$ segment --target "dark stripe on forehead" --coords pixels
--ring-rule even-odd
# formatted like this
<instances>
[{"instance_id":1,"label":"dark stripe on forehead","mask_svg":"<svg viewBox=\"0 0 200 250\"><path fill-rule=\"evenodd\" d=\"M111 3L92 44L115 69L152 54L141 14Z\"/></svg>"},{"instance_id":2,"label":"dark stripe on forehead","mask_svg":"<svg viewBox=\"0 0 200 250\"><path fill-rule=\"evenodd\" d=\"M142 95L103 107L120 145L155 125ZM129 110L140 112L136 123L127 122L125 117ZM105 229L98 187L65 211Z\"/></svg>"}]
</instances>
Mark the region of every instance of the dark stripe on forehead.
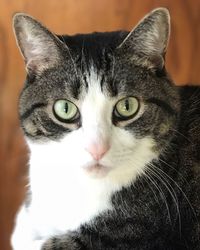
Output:
<instances>
[{"instance_id":1,"label":"dark stripe on forehead","mask_svg":"<svg viewBox=\"0 0 200 250\"><path fill-rule=\"evenodd\" d=\"M112 52L107 50L106 50L104 54L104 69L106 73L110 71L112 65L113 68L113 62L114 64ZM112 60L111 58L112 56Z\"/></svg>"},{"instance_id":2,"label":"dark stripe on forehead","mask_svg":"<svg viewBox=\"0 0 200 250\"><path fill-rule=\"evenodd\" d=\"M106 76L102 75L100 83L101 90L103 93L103 86L105 82L105 77Z\"/></svg>"},{"instance_id":3,"label":"dark stripe on forehead","mask_svg":"<svg viewBox=\"0 0 200 250\"><path fill-rule=\"evenodd\" d=\"M33 104L26 112L21 115L21 120L24 120L28 118L32 113L35 109L42 108L46 106L48 104L44 103L35 103L37 104Z\"/></svg>"},{"instance_id":4,"label":"dark stripe on forehead","mask_svg":"<svg viewBox=\"0 0 200 250\"><path fill-rule=\"evenodd\" d=\"M78 99L80 94L80 90L81 92L80 87L81 89L80 81L81 80L77 79L71 84L70 89L70 91L73 98Z\"/></svg>"},{"instance_id":5,"label":"dark stripe on forehead","mask_svg":"<svg viewBox=\"0 0 200 250\"><path fill-rule=\"evenodd\" d=\"M84 83L87 91L88 88L88 85L87 78L84 74L83 79Z\"/></svg>"},{"instance_id":6,"label":"dark stripe on forehead","mask_svg":"<svg viewBox=\"0 0 200 250\"><path fill-rule=\"evenodd\" d=\"M167 103L166 102L156 98L152 97L152 98L147 99L146 102L149 103L155 104L167 112L172 115L175 115L176 113L176 111Z\"/></svg>"}]
</instances>

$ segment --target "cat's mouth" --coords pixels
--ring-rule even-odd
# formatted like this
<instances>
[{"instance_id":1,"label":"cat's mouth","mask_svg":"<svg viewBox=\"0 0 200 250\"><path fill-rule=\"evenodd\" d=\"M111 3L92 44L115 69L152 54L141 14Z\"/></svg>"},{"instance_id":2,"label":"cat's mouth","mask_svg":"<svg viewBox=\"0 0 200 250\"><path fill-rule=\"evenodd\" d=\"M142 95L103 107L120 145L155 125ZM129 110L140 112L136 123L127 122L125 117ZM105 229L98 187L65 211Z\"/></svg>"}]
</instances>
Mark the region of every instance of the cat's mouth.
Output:
<instances>
[{"instance_id":1,"label":"cat's mouth","mask_svg":"<svg viewBox=\"0 0 200 250\"><path fill-rule=\"evenodd\" d=\"M108 167L101 164L97 162L97 163L87 165L83 167L83 168L85 172L93 177L100 178L105 177L111 169L111 168Z\"/></svg>"}]
</instances>

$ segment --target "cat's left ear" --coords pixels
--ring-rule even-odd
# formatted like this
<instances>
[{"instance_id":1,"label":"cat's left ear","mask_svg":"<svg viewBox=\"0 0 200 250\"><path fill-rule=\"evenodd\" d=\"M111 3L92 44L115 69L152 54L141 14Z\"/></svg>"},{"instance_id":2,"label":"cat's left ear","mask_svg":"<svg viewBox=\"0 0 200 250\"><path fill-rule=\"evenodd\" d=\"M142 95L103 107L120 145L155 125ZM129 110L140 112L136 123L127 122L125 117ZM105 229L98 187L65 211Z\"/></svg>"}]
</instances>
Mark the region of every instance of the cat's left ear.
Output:
<instances>
[{"instance_id":1,"label":"cat's left ear","mask_svg":"<svg viewBox=\"0 0 200 250\"><path fill-rule=\"evenodd\" d=\"M151 12L141 20L138 24L128 35L120 45L119 45L117 49L121 56L133 61L135 65L142 66L151 69L157 68L162 69L164 65L164 59L169 38L170 30L170 18L169 11L165 8L158 8Z\"/></svg>"},{"instance_id":2,"label":"cat's left ear","mask_svg":"<svg viewBox=\"0 0 200 250\"><path fill-rule=\"evenodd\" d=\"M27 73L36 75L40 74L45 70L57 66L60 62L62 58L62 50L65 46L58 38L39 22L35 19L28 15L23 13L16 13L13 18L13 26L16 39L20 50L25 61Z\"/></svg>"}]
</instances>

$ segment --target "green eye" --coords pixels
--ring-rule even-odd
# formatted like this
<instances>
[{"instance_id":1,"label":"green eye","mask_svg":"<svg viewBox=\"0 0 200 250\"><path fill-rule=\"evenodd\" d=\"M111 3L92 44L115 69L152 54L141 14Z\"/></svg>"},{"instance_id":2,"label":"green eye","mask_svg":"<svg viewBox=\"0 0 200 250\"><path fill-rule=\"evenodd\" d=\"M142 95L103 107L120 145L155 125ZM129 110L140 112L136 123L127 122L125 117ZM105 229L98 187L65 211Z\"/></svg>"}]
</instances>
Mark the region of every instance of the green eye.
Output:
<instances>
[{"instance_id":1,"label":"green eye","mask_svg":"<svg viewBox=\"0 0 200 250\"><path fill-rule=\"evenodd\" d=\"M59 100L55 102L53 109L54 109L54 113L57 119L67 121L73 120L77 116L78 112L78 107L77 109L76 105L71 102L67 100Z\"/></svg>"},{"instance_id":2,"label":"green eye","mask_svg":"<svg viewBox=\"0 0 200 250\"><path fill-rule=\"evenodd\" d=\"M115 107L115 112L117 116L123 119L128 119L133 117L137 112L139 108L139 104L138 100L134 97L127 97L118 101Z\"/></svg>"}]
</instances>

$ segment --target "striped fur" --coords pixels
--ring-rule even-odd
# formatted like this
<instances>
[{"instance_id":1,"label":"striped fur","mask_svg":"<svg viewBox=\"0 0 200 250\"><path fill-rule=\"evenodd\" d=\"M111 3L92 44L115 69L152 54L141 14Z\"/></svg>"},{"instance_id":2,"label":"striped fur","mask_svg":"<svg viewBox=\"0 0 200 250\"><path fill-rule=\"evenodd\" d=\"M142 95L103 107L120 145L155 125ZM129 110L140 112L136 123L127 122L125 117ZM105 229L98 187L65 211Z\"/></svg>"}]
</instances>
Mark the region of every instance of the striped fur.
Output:
<instances>
[{"instance_id":1,"label":"striped fur","mask_svg":"<svg viewBox=\"0 0 200 250\"><path fill-rule=\"evenodd\" d=\"M37 21L25 14L17 14L14 19L14 25L17 41L26 63L27 77L25 85L20 96L19 113L22 127L30 149L30 161L28 202L24 203L17 216L12 241L13 250L123 250L142 250L199 249L200 194L200 131L199 127L200 91L197 87L175 87L165 68L164 61L170 31L168 10L160 8L150 13L130 32L122 31L69 36L56 36ZM55 115L54 105L57 100L68 100L76 105L79 113L74 119L66 121ZM135 97L138 102L138 111L128 119L116 116L116 104L125 97ZM97 159L88 149L96 150L106 145L104 155Z\"/></svg>"}]
</instances>

